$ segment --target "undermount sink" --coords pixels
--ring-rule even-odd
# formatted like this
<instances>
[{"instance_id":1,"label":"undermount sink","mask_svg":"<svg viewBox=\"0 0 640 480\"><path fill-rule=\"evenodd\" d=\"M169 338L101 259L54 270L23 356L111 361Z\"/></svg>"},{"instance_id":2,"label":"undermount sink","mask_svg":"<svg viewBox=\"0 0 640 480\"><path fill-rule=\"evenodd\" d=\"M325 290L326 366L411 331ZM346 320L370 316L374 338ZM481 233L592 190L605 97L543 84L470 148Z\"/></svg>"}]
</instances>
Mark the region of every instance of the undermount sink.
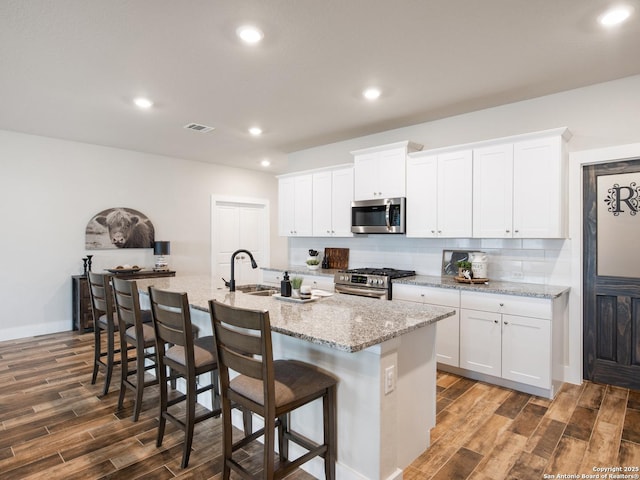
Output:
<instances>
[{"instance_id":1,"label":"undermount sink","mask_svg":"<svg viewBox=\"0 0 640 480\"><path fill-rule=\"evenodd\" d=\"M250 292L244 292L248 295L259 296L272 296L272 295L280 293L278 290L274 289L270 289L268 290L262 290Z\"/></svg>"},{"instance_id":2,"label":"undermount sink","mask_svg":"<svg viewBox=\"0 0 640 480\"><path fill-rule=\"evenodd\" d=\"M251 295L260 296L270 296L274 294L279 292L276 288L267 285L253 284L246 285L236 286L236 291L237 291Z\"/></svg>"}]
</instances>

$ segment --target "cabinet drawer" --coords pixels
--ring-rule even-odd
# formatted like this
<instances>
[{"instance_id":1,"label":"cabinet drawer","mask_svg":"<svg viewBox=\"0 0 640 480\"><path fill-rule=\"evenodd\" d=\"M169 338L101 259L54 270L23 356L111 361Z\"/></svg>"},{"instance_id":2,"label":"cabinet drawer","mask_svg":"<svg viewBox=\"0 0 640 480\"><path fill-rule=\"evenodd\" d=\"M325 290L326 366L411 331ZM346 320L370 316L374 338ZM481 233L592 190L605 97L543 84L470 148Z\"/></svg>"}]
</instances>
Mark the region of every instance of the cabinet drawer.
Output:
<instances>
[{"instance_id":1,"label":"cabinet drawer","mask_svg":"<svg viewBox=\"0 0 640 480\"><path fill-rule=\"evenodd\" d=\"M550 320L552 317L552 304L551 300L547 299L508 295L504 295L461 291L461 308L477 310L530 317L546 319Z\"/></svg>"},{"instance_id":2,"label":"cabinet drawer","mask_svg":"<svg viewBox=\"0 0 640 480\"><path fill-rule=\"evenodd\" d=\"M298 277L303 277L303 285L308 285L313 289L320 289L328 291L334 291L334 280L332 276L316 275L307 275L289 272L289 278ZM282 271L262 270L262 283L273 286L280 287L284 272Z\"/></svg>"},{"instance_id":3,"label":"cabinet drawer","mask_svg":"<svg viewBox=\"0 0 640 480\"><path fill-rule=\"evenodd\" d=\"M262 283L270 285L274 285L279 287L283 277L283 272L277 271L272 271L262 270Z\"/></svg>"},{"instance_id":4,"label":"cabinet drawer","mask_svg":"<svg viewBox=\"0 0 640 480\"><path fill-rule=\"evenodd\" d=\"M334 281L333 277L329 277L317 275L303 275L303 285L309 285L313 289L319 289L331 292L335 291L334 290Z\"/></svg>"},{"instance_id":5,"label":"cabinet drawer","mask_svg":"<svg viewBox=\"0 0 640 480\"><path fill-rule=\"evenodd\" d=\"M458 290L442 288L402 284L393 284L393 300L402 300L446 306L455 308L459 308L460 304L460 293Z\"/></svg>"}]
</instances>

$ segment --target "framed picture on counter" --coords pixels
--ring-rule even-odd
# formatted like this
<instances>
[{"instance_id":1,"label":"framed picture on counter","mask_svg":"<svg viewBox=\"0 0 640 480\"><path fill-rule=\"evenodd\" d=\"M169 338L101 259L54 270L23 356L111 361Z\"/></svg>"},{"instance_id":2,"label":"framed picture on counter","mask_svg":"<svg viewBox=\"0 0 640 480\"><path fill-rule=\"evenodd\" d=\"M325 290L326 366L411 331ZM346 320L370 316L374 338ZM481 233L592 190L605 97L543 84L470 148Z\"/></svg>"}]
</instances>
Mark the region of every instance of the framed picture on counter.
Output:
<instances>
[{"instance_id":1,"label":"framed picture on counter","mask_svg":"<svg viewBox=\"0 0 640 480\"><path fill-rule=\"evenodd\" d=\"M458 272L457 262L462 261L471 261L470 259L471 257L470 252L466 251L448 250L443 250L442 265L442 276L457 276Z\"/></svg>"}]
</instances>

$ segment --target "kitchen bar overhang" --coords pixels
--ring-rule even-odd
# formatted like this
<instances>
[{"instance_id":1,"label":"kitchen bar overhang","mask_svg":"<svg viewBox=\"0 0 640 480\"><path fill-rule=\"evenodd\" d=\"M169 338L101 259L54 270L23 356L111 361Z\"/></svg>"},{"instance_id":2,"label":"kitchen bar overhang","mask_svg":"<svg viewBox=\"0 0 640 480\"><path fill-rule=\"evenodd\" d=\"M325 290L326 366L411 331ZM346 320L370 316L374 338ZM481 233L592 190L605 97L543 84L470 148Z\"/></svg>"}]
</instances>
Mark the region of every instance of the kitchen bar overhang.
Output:
<instances>
[{"instance_id":1,"label":"kitchen bar overhang","mask_svg":"<svg viewBox=\"0 0 640 480\"><path fill-rule=\"evenodd\" d=\"M271 297L260 297L216 288L209 277L179 277L139 280L138 285L144 298L148 286L188 293L193 322L200 327L201 335L212 334L207 300L214 299L237 307L269 310L273 335L274 358L297 359L311 363L338 376L338 459L336 470L338 479L389 479L402 477L402 470L430 446L430 429L435 426L436 394L435 323L455 314L453 309L434 307L405 302L389 302L349 295L335 295L304 304L284 302ZM314 428L321 415L321 404L317 402L292 417L292 425L302 434L320 441ZM319 478L323 477L322 461L308 463L308 472ZM243 425L239 416L233 422L238 426ZM209 399L198 399L206 406ZM300 453L291 448L294 456ZM253 422L260 426L259 418Z\"/></svg>"}]
</instances>

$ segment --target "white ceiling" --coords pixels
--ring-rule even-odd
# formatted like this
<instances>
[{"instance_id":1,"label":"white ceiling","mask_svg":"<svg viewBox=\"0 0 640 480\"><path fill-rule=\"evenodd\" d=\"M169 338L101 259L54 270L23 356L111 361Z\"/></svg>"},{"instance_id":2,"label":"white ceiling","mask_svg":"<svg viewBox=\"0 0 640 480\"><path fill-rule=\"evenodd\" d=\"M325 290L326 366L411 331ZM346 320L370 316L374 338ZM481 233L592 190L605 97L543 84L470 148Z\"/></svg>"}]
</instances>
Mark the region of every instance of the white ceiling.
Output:
<instances>
[{"instance_id":1,"label":"white ceiling","mask_svg":"<svg viewBox=\"0 0 640 480\"><path fill-rule=\"evenodd\" d=\"M599 27L596 20L612 0L76 0L0 0L0 129L4 129L196 160L262 170L259 163L264 157L272 160L271 172L285 171L289 152L640 73L640 0L626 0L635 10L630 22L610 31ZM261 45L250 47L240 43L235 34L236 27L252 22L266 33ZM362 99L361 90L375 84L384 92L375 104ZM133 97L146 95L156 103L152 109L143 112L131 104ZM181 128L192 121L215 127L214 132L203 134ZM256 139L246 132L251 125L260 125L265 133Z\"/></svg>"}]
</instances>

